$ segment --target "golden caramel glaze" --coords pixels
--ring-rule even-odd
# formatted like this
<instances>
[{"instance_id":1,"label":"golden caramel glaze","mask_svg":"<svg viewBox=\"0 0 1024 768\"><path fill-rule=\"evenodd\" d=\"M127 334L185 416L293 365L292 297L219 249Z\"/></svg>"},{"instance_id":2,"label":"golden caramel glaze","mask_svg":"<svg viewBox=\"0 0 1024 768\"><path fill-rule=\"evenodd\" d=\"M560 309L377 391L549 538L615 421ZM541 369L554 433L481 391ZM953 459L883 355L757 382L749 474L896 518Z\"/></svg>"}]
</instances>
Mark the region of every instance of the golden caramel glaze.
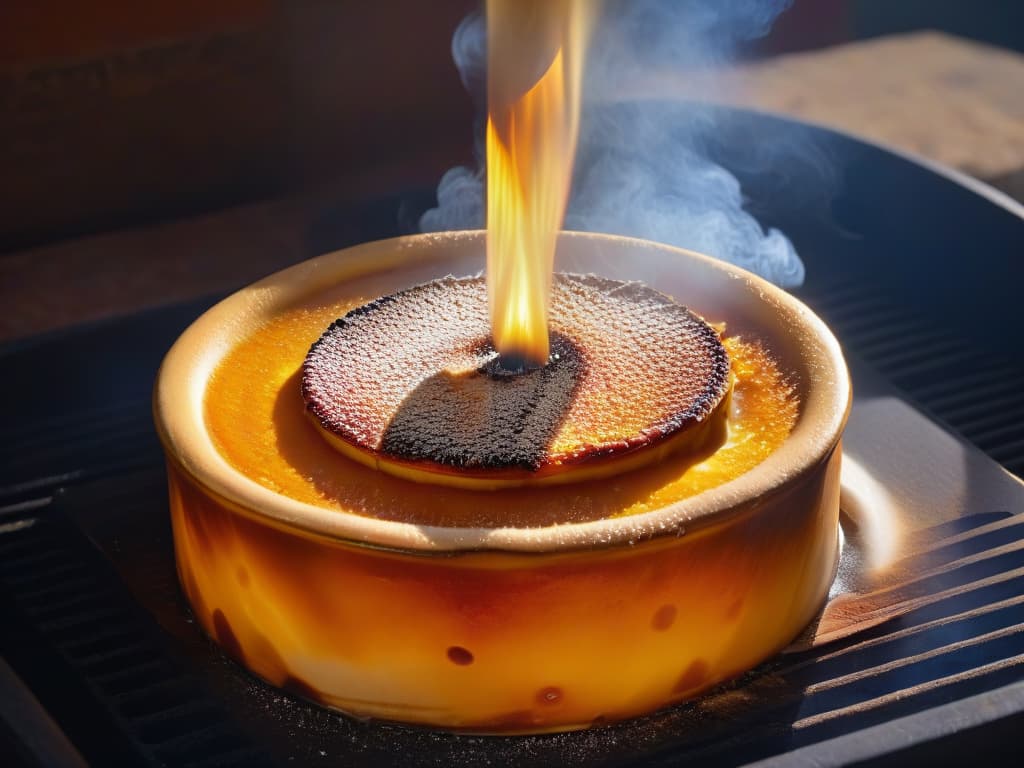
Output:
<instances>
[{"instance_id":1,"label":"golden caramel glaze","mask_svg":"<svg viewBox=\"0 0 1024 768\"><path fill-rule=\"evenodd\" d=\"M251 516L197 484L175 461L169 464L172 518L179 575L199 623L229 654L268 682L311 700L355 715L477 732L508 733L576 729L626 718L693 697L717 683L738 675L785 646L817 611L833 575L837 543L839 450L820 468L734 517L680 536L668 536L624 547L542 555L491 551L436 555L393 551L337 542L283 528Z\"/></svg>"},{"instance_id":2,"label":"golden caramel glaze","mask_svg":"<svg viewBox=\"0 0 1024 768\"><path fill-rule=\"evenodd\" d=\"M376 469L413 480L480 489L573 482L620 473L678 452L696 453L712 447L724 434L730 362L716 331L692 312L644 285L582 275L556 275L550 308L551 354L545 367L507 372L490 341L484 278L444 278L378 299L345 314L313 344L302 367L301 390L310 416L328 441L347 456Z\"/></svg>"},{"instance_id":3,"label":"golden caramel glaze","mask_svg":"<svg viewBox=\"0 0 1024 768\"><path fill-rule=\"evenodd\" d=\"M711 440L703 452L679 454L596 485L580 484L520 488L486 492L439 486L427 490L407 480L370 470L326 444L306 415L298 383L306 351L325 326L350 307L334 304L296 308L274 319L228 352L210 379L205 398L205 420L216 447L232 465L267 488L292 498L358 515L410 523L460 527L542 526L637 514L660 508L729 481L761 462L786 439L797 417L798 405L788 383L769 354L758 343L728 336L723 342L732 361L733 388L728 403L728 426L717 422L722 433Z\"/></svg>"}]
</instances>

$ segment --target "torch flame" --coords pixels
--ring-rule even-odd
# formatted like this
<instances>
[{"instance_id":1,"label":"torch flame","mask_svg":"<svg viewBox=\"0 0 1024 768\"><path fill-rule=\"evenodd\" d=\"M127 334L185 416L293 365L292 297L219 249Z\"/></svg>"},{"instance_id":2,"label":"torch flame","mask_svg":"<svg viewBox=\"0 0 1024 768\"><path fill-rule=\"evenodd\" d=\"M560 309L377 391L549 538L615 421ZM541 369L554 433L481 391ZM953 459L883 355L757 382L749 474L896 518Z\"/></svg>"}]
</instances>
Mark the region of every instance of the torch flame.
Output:
<instances>
[{"instance_id":1,"label":"torch flame","mask_svg":"<svg viewBox=\"0 0 1024 768\"><path fill-rule=\"evenodd\" d=\"M488 47L488 120L486 134L487 168L487 278L493 343L507 369L544 366L549 356L548 307L556 239L563 220L569 192L579 121L583 52L587 35L586 0L487 0Z\"/></svg>"}]
</instances>

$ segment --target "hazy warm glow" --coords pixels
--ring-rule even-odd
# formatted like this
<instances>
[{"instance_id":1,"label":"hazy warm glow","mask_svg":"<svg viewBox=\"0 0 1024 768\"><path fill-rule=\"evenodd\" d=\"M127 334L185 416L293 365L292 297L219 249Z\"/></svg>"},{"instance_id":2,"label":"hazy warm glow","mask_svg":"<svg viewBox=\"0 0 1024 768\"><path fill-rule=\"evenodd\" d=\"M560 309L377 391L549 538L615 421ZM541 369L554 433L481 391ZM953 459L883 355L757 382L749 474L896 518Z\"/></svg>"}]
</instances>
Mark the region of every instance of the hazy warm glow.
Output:
<instances>
[{"instance_id":1,"label":"hazy warm glow","mask_svg":"<svg viewBox=\"0 0 1024 768\"><path fill-rule=\"evenodd\" d=\"M548 358L548 305L556 239L563 220L569 190L578 129L582 62L587 30L587 0L487 0L488 45L487 204L487 274L492 332L495 345L504 360L542 366Z\"/></svg>"}]
</instances>

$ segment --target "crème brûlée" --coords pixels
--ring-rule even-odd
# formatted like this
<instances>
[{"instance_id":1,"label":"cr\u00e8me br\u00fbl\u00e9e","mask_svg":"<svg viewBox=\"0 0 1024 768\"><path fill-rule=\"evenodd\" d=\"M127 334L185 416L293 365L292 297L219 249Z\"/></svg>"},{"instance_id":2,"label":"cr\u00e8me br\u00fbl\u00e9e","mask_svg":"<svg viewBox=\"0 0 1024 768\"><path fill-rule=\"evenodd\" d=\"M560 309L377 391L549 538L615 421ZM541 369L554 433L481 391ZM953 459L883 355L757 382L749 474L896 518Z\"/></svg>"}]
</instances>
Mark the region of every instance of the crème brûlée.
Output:
<instances>
[{"instance_id":1,"label":"cr\u00e8me br\u00fbl\u00e9e","mask_svg":"<svg viewBox=\"0 0 1024 768\"><path fill-rule=\"evenodd\" d=\"M155 414L168 457L171 514L179 578L200 625L226 652L268 683L354 715L478 733L523 733L585 728L638 715L694 696L754 666L789 643L821 607L838 558L839 438L849 404L849 385L838 344L819 320L796 300L746 272L676 249L610 236L563 234L559 254L581 274L615 262L691 305L718 330L730 364L724 428L693 450L673 451L648 464L560 483L487 488L420 482L364 465L330 442L304 402L301 381L305 358L324 331L355 308L474 263L484 246L481 233L456 233L367 244L305 263L238 292L200 318L169 353L158 381Z\"/></svg>"}]
</instances>

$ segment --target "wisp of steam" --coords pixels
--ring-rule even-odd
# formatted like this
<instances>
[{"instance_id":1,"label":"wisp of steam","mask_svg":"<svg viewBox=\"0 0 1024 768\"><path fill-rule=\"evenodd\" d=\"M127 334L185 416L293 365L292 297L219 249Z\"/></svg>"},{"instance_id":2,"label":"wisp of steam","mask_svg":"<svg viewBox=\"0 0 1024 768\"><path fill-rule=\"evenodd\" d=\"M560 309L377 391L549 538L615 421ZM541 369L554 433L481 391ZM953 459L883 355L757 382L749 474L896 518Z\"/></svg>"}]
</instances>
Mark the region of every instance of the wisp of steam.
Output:
<instances>
[{"instance_id":1,"label":"wisp of steam","mask_svg":"<svg viewBox=\"0 0 1024 768\"><path fill-rule=\"evenodd\" d=\"M775 229L766 230L743 207L742 191L736 178L700 151L715 130L715 110L699 103L660 98L655 84L699 71L706 83L708 70L730 60L741 43L765 35L776 17L792 0L607 0L594 32L587 59L586 86L575 170L564 228L639 237L696 250L744 267L779 285L792 288L804 282L804 266L787 236ZM477 142L478 168L455 167L442 176L437 192L438 206L424 213L419 224L423 231L485 228L483 143ZM481 136L486 102L486 27L481 13L468 16L455 31L451 49L462 80L477 103L482 117L476 135Z\"/></svg>"}]
</instances>

